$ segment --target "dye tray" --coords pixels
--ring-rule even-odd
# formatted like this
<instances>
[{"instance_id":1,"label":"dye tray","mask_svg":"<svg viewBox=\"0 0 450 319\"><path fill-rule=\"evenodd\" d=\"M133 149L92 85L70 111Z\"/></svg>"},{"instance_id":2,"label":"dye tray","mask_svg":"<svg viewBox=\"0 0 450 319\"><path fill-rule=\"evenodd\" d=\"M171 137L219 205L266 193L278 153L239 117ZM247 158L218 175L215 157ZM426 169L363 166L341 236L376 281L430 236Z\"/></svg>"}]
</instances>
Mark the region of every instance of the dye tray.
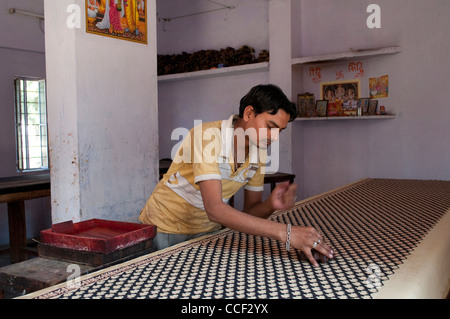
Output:
<instances>
[{"instance_id":1,"label":"dye tray","mask_svg":"<svg viewBox=\"0 0 450 319\"><path fill-rule=\"evenodd\" d=\"M136 223L122 222L98 219L93 219L76 223L71 221L54 224L51 229L44 230L40 232L41 237L40 239L42 243L57 247L83 251L96 252L106 254L137 244L141 242L155 237L156 233L156 226L152 225L145 225Z\"/></svg>"}]
</instances>

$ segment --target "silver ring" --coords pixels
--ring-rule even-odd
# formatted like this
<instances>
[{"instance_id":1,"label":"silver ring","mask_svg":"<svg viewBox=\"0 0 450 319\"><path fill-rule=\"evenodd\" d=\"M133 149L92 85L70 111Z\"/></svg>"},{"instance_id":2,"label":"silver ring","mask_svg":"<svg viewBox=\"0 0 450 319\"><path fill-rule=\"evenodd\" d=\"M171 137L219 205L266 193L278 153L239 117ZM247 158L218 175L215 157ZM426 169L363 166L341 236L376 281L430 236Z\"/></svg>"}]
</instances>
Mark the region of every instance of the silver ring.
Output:
<instances>
[{"instance_id":1,"label":"silver ring","mask_svg":"<svg viewBox=\"0 0 450 319\"><path fill-rule=\"evenodd\" d=\"M317 247L318 243L319 245L321 241L320 237L316 242L314 242L312 247L313 249Z\"/></svg>"}]
</instances>

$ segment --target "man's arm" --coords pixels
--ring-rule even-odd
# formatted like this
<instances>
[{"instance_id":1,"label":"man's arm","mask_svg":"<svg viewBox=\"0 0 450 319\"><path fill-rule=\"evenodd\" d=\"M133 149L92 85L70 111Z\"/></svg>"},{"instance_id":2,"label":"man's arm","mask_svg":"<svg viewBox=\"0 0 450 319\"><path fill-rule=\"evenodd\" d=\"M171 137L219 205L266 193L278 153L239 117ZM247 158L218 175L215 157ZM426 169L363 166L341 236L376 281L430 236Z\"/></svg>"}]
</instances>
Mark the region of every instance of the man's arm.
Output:
<instances>
[{"instance_id":1,"label":"man's arm","mask_svg":"<svg viewBox=\"0 0 450 319\"><path fill-rule=\"evenodd\" d=\"M237 231L253 235L267 237L286 243L287 238L286 225L263 218L256 217L248 213L241 212L226 204L222 200L221 180L207 180L199 183L205 210L210 220ZM296 249L302 250L313 265L318 265L311 252L313 243L322 237L314 228L310 227L296 226L292 227L291 240L291 246ZM314 249L328 258L333 258L333 253L330 247L326 244L322 242ZM271 204L276 203L280 206L280 195L287 193L282 190L289 189L289 185L280 185L277 192L272 192L271 197L273 196ZM255 203L251 210L256 209L259 205Z\"/></svg>"},{"instance_id":2,"label":"man's arm","mask_svg":"<svg viewBox=\"0 0 450 319\"><path fill-rule=\"evenodd\" d=\"M286 226L272 221L241 212L226 204L222 200L222 189L220 180L209 180L200 182L199 183L200 188L205 209L209 219L224 226L241 232L268 237L282 241L286 241Z\"/></svg>"},{"instance_id":3,"label":"man's arm","mask_svg":"<svg viewBox=\"0 0 450 319\"><path fill-rule=\"evenodd\" d=\"M268 218L272 214L274 210L269 199L262 203L262 191L251 191L244 188L244 204L243 211L251 215L262 218Z\"/></svg>"}]
</instances>

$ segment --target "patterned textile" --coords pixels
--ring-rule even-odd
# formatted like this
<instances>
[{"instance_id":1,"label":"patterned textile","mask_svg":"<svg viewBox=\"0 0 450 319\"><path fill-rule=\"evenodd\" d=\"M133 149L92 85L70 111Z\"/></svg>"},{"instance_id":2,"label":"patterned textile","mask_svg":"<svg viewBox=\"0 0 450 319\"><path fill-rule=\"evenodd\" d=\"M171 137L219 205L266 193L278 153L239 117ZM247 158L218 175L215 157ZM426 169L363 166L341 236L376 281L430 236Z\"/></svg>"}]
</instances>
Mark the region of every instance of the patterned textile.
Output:
<instances>
[{"instance_id":1,"label":"patterned textile","mask_svg":"<svg viewBox=\"0 0 450 319\"><path fill-rule=\"evenodd\" d=\"M430 181L375 179L366 179L340 189L299 202L292 210L274 213L271 218L282 223L313 226L320 230L335 252L335 258L315 268L301 259L298 253L293 250L286 252L284 244L274 240L227 230L125 263L82 278L79 288L72 289L62 284L34 297L39 298L217 298L231 299L244 298L371 298L379 286L393 275L400 264L410 255L421 240L450 209L450 181Z\"/></svg>"}]
</instances>

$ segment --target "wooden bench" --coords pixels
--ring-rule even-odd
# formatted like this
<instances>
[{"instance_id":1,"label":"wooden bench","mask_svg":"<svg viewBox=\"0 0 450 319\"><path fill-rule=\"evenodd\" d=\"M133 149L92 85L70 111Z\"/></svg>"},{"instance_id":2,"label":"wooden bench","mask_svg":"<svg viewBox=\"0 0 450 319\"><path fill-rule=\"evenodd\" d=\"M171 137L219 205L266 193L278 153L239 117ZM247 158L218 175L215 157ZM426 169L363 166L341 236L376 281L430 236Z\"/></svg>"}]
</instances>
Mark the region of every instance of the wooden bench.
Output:
<instances>
[{"instance_id":1,"label":"wooden bench","mask_svg":"<svg viewBox=\"0 0 450 319\"><path fill-rule=\"evenodd\" d=\"M288 181L293 184L295 177L295 175L293 174L278 172L270 174L266 174L264 178L264 183L267 184L267 183L271 185L271 191L273 191L277 183Z\"/></svg>"},{"instance_id":2,"label":"wooden bench","mask_svg":"<svg viewBox=\"0 0 450 319\"><path fill-rule=\"evenodd\" d=\"M8 207L9 239L10 237L10 253L11 263L19 262L27 259L27 254L37 254L27 249L26 244L26 227L25 200L30 200L36 198L50 196L50 173L40 174L26 175L14 177L0 178L0 203L7 203Z\"/></svg>"}]
</instances>

